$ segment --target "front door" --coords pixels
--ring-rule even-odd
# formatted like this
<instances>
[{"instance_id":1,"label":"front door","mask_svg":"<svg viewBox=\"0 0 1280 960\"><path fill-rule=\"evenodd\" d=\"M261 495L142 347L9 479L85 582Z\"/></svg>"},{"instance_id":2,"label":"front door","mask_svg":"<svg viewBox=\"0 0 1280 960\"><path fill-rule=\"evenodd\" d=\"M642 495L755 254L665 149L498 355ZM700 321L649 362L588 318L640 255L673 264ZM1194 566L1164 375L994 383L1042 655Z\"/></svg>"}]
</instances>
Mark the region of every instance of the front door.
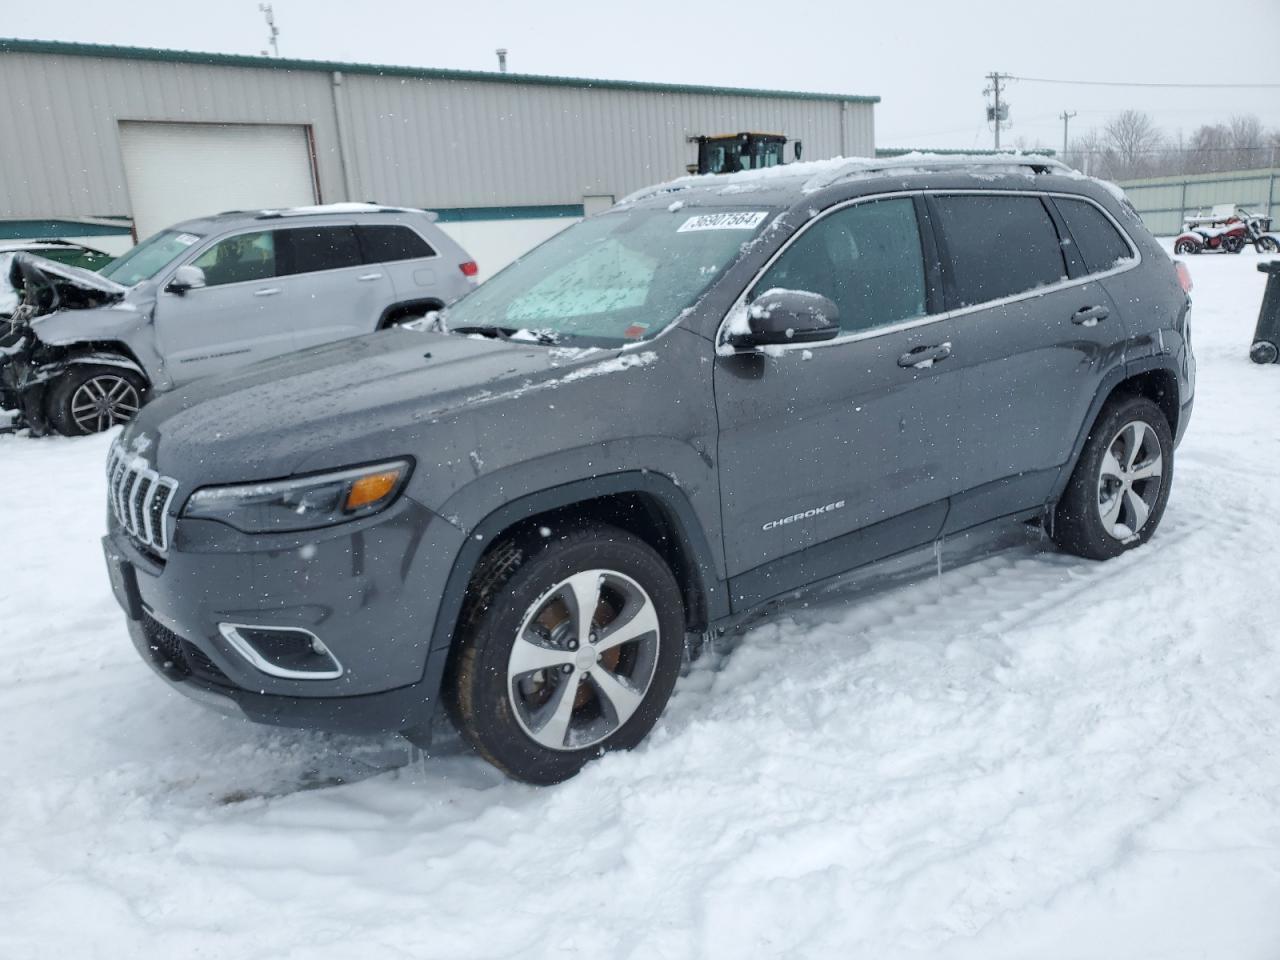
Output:
<instances>
[{"instance_id":1,"label":"front door","mask_svg":"<svg viewBox=\"0 0 1280 960\"><path fill-rule=\"evenodd\" d=\"M757 282L747 299L774 288L806 290L828 297L838 307L841 335L830 342L716 358L715 380L726 555L736 606L745 606L843 570L929 541L940 530L954 479L950 472L956 441L950 422L959 392L946 358L953 338L953 321L930 316L939 306L926 281L925 250L933 247L919 229L916 199L906 196L858 202L816 219L794 239Z\"/></svg>"},{"instance_id":2,"label":"front door","mask_svg":"<svg viewBox=\"0 0 1280 960\"><path fill-rule=\"evenodd\" d=\"M206 286L181 293L159 292L154 318L157 343L172 381L177 385L295 349L291 310L296 309L294 284L280 273L274 231L260 229L220 239L190 261L204 272Z\"/></svg>"}]
</instances>

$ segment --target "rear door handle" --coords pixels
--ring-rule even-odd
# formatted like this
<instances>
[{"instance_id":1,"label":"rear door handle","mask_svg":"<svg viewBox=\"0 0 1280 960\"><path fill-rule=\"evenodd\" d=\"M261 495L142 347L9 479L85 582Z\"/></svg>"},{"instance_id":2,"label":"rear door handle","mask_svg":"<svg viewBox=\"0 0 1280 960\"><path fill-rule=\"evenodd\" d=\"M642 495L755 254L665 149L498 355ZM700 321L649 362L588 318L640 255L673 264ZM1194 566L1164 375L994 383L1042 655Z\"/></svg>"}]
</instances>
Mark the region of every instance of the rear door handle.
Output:
<instances>
[{"instance_id":1,"label":"rear door handle","mask_svg":"<svg viewBox=\"0 0 1280 960\"><path fill-rule=\"evenodd\" d=\"M357 279L362 282L366 282L381 279L383 275L382 273L367 273L369 274L360 275Z\"/></svg>"},{"instance_id":2,"label":"rear door handle","mask_svg":"<svg viewBox=\"0 0 1280 960\"><path fill-rule=\"evenodd\" d=\"M255 291L253 295L256 297L263 297L275 295L281 292L281 288L263 288Z\"/></svg>"},{"instance_id":3,"label":"rear door handle","mask_svg":"<svg viewBox=\"0 0 1280 960\"><path fill-rule=\"evenodd\" d=\"M922 369L930 367L936 362L946 359L950 356L952 346L949 341L938 345L929 345L919 346L900 356L897 362L900 367Z\"/></svg>"},{"instance_id":4,"label":"rear door handle","mask_svg":"<svg viewBox=\"0 0 1280 960\"><path fill-rule=\"evenodd\" d=\"M1109 312L1107 308L1103 306L1092 306L1081 308L1072 315L1071 320L1074 324L1088 326L1094 326L1100 321L1105 319L1109 316Z\"/></svg>"}]
</instances>

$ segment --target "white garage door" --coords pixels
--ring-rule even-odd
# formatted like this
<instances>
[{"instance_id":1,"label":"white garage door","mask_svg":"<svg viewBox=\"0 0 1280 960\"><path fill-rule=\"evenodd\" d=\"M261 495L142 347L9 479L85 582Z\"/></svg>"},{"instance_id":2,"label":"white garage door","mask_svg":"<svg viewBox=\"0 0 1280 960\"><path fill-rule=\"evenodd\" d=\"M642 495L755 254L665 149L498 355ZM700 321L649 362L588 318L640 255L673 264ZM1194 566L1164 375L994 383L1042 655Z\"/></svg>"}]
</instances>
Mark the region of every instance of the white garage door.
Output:
<instances>
[{"instance_id":1,"label":"white garage door","mask_svg":"<svg viewBox=\"0 0 1280 960\"><path fill-rule=\"evenodd\" d=\"M178 221L229 210L286 207L316 203L310 148L305 125L223 125L121 121L120 128L122 151L131 205L138 237L143 238Z\"/></svg>"}]
</instances>

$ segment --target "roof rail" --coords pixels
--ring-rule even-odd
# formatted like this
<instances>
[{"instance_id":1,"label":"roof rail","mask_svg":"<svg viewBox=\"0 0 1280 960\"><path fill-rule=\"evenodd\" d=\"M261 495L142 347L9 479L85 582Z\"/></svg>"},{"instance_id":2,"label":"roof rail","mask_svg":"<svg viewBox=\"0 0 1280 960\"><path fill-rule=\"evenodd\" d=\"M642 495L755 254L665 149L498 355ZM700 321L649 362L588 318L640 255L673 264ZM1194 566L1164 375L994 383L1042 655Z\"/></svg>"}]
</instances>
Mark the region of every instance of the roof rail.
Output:
<instances>
[{"instance_id":1,"label":"roof rail","mask_svg":"<svg viewBox=\"0 0 1280 960\"><path fill-rule=\"evenodd\" d=\"M889 158L873 159L851 159L837 167L819 172L804 183L803 192L810 193L854 176L897 171L902 172L929 172L953 170L960 171L977 169L992 170L1020 169L1035 174L1064 173L1072 169L1059 161L1048 156L1032 154L934 154L912 153Z\"/></svg>"}]
</instances>

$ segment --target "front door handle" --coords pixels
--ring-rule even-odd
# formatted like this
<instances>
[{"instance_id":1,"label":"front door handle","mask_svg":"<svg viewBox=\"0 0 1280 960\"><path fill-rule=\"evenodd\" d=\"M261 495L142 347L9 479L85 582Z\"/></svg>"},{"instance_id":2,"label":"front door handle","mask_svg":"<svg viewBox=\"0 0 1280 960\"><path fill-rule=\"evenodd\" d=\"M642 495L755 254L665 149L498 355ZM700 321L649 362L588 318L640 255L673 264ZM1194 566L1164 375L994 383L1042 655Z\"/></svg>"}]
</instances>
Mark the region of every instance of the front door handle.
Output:
<instances>
[{"instance_id":1,"label":"front door handle","mask_svg":"<svg viewBox=\"0 0 1280 960\"><path fill-rule=\"evenodd\" d=\"M263 288L255 291L253 295L256 297L263 297L275 295L281 292L281 288Z\"/></svg>"},{"instance_id":2,"label":"front door handle","mask_svg":"<svg viewBox=\"0 0 1280 960\"><path fill-rule=\"evenodd\" d=\"M381 279L383 275L382 273L367 273L369 274L360 275L357 279L362 282L375 281L373 280Z\"/></svg>"},{"instance_id":3,"label":"front door handle","mask_svg":"<svg viewBox=\"0 0 1280 960\"><path fill-rule=\"evenodd\" d=\"M936 362L946 359L950 356L952 346L950 342L945 342L941 344L918 346L900 356L897 362L900 367L907 368L924 369L930 367Z\"/></svg>"},{"instance_id":4,"label":"front door handle","mask_svg":"<svg viewBox=\"0 0 1280 960\"><path fill-rule=\"evenodd\" d=\"M1074 313L1071 318L1072 323L1079 325L1090 326L1094 326L1100 321L1105 319L1109 316L1109 312L1107 308L1103 306L1090 306L1082 308Z\"/></svg>"}]
</instances>

